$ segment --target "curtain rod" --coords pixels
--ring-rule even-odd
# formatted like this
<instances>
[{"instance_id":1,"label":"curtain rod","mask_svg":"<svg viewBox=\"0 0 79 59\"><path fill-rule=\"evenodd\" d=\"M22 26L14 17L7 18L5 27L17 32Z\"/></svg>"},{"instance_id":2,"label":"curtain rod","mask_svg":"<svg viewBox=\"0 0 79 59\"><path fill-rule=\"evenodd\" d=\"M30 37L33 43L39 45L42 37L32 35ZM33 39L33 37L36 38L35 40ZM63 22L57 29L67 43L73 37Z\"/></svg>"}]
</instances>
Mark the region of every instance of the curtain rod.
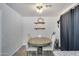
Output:
<instances>
[{"instance_id":1,"label":"curtain rod","mask_svg":"<svg viewBox=\"0 0 79 59\"><path fill-rule=\"evenodd\" d=\"M73 4L69 6L66 10L61 13L60 12L60 16L64 14L70 10L75 8L75 7L79 5L79 3L73 3Z\"/></svg>"}]
</instances>

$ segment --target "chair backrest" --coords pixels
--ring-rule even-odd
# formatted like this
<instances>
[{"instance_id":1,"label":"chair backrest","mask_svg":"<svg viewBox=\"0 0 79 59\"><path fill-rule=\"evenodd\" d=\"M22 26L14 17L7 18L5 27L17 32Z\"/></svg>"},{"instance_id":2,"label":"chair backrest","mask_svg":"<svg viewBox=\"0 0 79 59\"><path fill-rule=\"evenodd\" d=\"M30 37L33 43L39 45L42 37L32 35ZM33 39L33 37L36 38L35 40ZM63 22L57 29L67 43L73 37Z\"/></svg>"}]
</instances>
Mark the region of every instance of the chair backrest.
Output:
<instances>
[{"instance_id":1,"label":"chair backrest","mask_svg":"<svg viewBox=\"0 0 79 59\"><path fill-rule=\"evenodd\" d=\"M52 41L52 49L54 49L55 42L56 40L56 35L52 35L51 39Z\"/></svg>"},{"instance_id":2,"label":"chair backrest","mask_svg":"<svg viewBox=\"0 0 79 59\"><path fill-rule=\"evenodd\" d=\"M28 50L29 47L28 42L31 37L32 37L31 34L29 34L27 35L28 39L27 37L26 47Z\"/></svg>"}]
</instances>

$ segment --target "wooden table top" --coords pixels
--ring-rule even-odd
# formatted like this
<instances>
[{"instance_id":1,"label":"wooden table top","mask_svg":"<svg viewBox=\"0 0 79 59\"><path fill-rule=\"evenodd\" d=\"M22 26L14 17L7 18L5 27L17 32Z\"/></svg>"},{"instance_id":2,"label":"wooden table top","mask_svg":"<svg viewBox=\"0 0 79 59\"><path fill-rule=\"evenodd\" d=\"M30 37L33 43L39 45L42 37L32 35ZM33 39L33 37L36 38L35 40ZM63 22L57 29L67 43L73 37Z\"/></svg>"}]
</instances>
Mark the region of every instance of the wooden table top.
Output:
<instances>
[{"instance_id":1,"label":"wooden table top","mask_svg":"<svg viewBox=\"0 0 79 59\"><path fill-rule=\"evenodd\" d=\"M50 39L46 37L37 37L33 38L30 38L28 42L30 44L34 46L45 46L52 43L51 39Z\"/></svg>"}]
</instances>

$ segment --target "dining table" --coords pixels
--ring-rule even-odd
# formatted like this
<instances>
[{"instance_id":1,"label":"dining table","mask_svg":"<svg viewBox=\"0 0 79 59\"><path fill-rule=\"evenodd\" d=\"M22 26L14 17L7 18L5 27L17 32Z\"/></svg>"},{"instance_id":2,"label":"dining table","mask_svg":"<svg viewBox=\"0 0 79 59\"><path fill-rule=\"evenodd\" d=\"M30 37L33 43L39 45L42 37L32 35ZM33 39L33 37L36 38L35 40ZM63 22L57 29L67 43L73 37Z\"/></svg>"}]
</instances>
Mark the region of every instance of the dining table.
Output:
<instances>
[{"instance_id":1,"label":"dining table","mask_svg":"<svg viewBox=\"0 0 79 59\"><path fill-rule=\"evenodd\" d=\"M28 41L28 45L29 44L34 47L37 47L37 55L42 55L42 51L43 49L42 48L51 44L52 42L50 38L46 37L32 37L34 38L30 38Z\"/></svg>"}]
</instances>

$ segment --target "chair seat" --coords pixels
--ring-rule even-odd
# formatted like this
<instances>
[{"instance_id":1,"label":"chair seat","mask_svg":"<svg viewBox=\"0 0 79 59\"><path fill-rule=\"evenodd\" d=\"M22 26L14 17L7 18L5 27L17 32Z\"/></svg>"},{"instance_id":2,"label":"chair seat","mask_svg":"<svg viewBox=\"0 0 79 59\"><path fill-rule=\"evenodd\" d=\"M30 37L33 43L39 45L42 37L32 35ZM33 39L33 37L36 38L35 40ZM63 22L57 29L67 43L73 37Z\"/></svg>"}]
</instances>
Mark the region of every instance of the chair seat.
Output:
<instances>
[{"instance_id":1,"label":"chair seat","mask_svg":"<svg viewBox=\"0 0 79 59\"><path fill-rule=\"evenodd\" d=\"M49 50L53 51L53 48L49 46L45 47L43 47L43 51L45 51Z\"/></svg>"},{"instance_id":2,"label":"chair seat","mask_svg":"<svg viewBox=\"0 0 79 59\"><path fill-rule=\"evenodd\" d=\"M37 51L37 48L33 47L29 47L25 49L28 51Z\"/></svg>"}]
</instances>

